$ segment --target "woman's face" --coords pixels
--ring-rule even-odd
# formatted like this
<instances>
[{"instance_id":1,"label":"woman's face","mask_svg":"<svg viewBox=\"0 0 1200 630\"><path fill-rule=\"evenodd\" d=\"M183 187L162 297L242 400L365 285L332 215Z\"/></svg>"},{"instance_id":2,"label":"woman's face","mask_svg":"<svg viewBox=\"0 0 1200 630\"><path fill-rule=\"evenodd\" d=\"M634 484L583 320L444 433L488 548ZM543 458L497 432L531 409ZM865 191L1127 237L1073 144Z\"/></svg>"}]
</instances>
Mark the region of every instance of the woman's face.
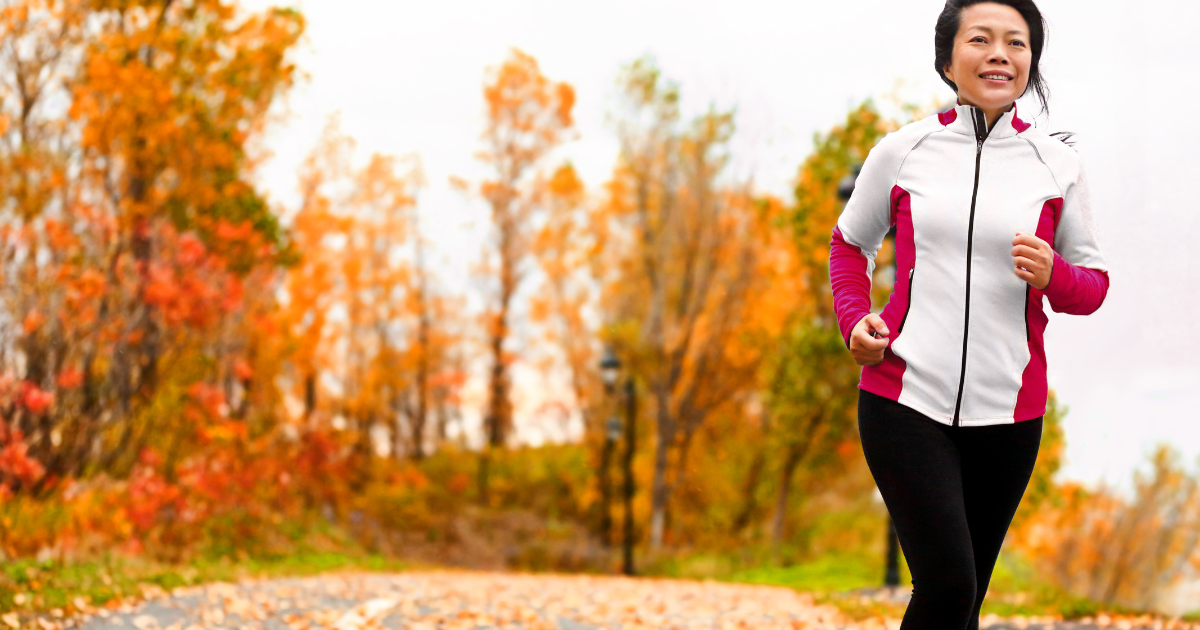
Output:
<instances>
[{"instance_id":1,"label":"woman's face","mask_svg":"<svg viewBox=\"0 0 1200 630\"><path fill-rule=\"evenodd\" d=\"M962 103L976 106L988 111L1006 111L1016 99L1026 91L1032 57L1028 27L1022 16L1012 7L991 2L971 5L962 11L960 26L956 36L950 63L943 69L947 77L957 85L959 98Z\"/></svg>"}]
</instances>

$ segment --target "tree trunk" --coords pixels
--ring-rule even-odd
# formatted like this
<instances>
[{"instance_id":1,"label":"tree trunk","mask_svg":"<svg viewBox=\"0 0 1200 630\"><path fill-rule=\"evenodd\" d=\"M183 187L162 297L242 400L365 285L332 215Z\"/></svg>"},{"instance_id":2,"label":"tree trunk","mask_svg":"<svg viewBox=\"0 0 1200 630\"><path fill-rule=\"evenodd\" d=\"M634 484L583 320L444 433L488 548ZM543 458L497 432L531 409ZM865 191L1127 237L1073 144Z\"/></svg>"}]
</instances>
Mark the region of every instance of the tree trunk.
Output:
<instances>
[{"instance_id":1,"label":"tree trunk","mask_svg":"<svg viewBox=\"0 0 1200 630\"><path fill-rule=\"evenodd\" d=\"M752 462L743 487L743 504L733 521L731 528L731 534L738 534L747 527L758 508L756 491L760 482L766 459L766 449L762 448L757 451Z\"/></svg>"},{"instance_id":2,"label":"tree trunk","mask_svg":"<svg viewBox=\"0 0 1200 630\"><path fill-rule=\"evenodd\" d=\"M430 337L430 320L424 264L424 251L420 234L418 233L415 240L418 281L417 293L419 317L418 322L418 361L416 378L417 398L417 407L412 427L413 459L419 461L425 458L424 443L428 412Z\"/></svg>"},{"instance_id":3,"label":"tree trunk","mask_svg":"<svg viewBox=\"0 0 1200 630\"><path fill-rule=\"evenodd\" d=\"M600 500L599 531L603 547L610 547L612 543L611 490L609 470L609 466L615 444L613 440L608 439L606 434L603 443L597 477L601 499Z\"/></svg>"},{"instance_id":4,"label":"tree trunk","mask_svg":"<svg viewBox=\"0 0 1200 630\"><path fill-rule=\"evenodd\" d=\"M315 372L310 371L306 374L304 384L305 388L304 405L304 419L307 421L313 416L317 402L317 396L316 377Z\"/></svg>"},{"instance_id":5,"label":"tree trunk","mask_svg":"<svg viewBox=\"0 0 1200 630\"><path fill-rule=\"evenodd\" d=\"M782 542L785 536L787 507L789 503L791 485L795 470L804 457L812 440L791 443L787 451L780 479L772 530L772 540L776 543Z\"/></svg>"},{"instance_id":6,"label":"tree trunk","mask_svg":"<svg viewBox=\"0 0 1200 630\"><path fill-rule=\"evenodd\" d=\"M658 431L655 451L654 474L652 484L652 495L650 545L652 549L658 549L662 547L664 536L666 506L670 497L670 488L667 482L667 474L669 466L669 453L674 441L676 430L676 423L669 410L668 405L669 392L660 387L655 393L657 408L656 418Z\"/></svg>"},{"instance_id":7,"label":"tree trunk","mask_svg":"<svg viewBox=\"0 0 1200 630\"><path fill-rule=\"evenodd\" d=\"M490 459L492 448L490 442L485 442L481 450L478 463L477 476L477 488L478 500L480 505L486 507L489 502L489 487L488 482Z\"/></svg>"}]
</instances>

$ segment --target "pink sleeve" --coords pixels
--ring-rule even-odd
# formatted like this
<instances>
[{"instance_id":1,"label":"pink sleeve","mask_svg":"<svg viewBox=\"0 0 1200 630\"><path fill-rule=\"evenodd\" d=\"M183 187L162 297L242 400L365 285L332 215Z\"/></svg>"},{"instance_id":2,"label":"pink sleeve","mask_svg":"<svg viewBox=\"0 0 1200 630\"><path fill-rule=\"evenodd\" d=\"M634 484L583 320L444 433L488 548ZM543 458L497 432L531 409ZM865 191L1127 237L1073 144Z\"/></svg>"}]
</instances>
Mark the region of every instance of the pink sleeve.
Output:
<instances>
[{"instance_id":1,"label":"pink sleeve","mask_svg":"<svg viewBox=\"0 0 1200 630\"><path fill-rule=\"evenodd\" d=\"M833 295L834 306L842 335L848 348L851 332L856 324L865 316L870 313L870 279L867 274L868 262L859 247L846 242L839 228L835 226L830 245L829 271Z\"/></svg>"},{"instance_id":2,"label":"pink sleeve","mask_svg":"<svg viewBox=\"0 0 1200 630\"><path fill-rule=\"evenodd\" d=\"M1049 284L1043 292L1054 311L1078 315L1087 315L1096 311L1104 301L1109 285L1108 272L1071 264L1055 251L1053 267Z\"/></svg>"}]
</instances>

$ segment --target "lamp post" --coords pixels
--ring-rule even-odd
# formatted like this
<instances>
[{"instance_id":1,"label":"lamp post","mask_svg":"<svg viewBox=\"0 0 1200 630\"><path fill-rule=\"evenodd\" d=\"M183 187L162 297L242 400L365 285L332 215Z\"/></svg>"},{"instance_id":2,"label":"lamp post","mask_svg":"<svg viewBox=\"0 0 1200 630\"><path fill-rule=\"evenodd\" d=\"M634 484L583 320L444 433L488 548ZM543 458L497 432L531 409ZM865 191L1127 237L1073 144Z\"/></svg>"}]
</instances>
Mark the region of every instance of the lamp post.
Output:
<instances>
[{"instance_id":1,"label":"lamp post","mask_svg":"<svg viewBox=\"0 0 1200 630\"><path fill-rule=\"evenodd\" d=\"M625 418L624 424L616 416L610 417L607 423L605 436L605 450L602 455L604 470L602 474L603 499L605 503L602 529L612 526L608 512L608 489L607 464L614 444L619 437L623 425L625 437L625 448L622 465L624 476L624 506L622 546L623 552L622 573L629 576L634 575L633 554L634 534L633 511L633 498L635 491L633 472L633 458L635 450L637 401L634 380L631 375L626 375L624 386ZM613 394L623 364L610 347L601 361L601 371L607 394ZM605 529L606 537L609 530Z\"/></svg>"},{"instance_id":2,"label":"lamp post","mask_svg":"<svg viewBox=\"0 0 1200 630\"><path fill-rule=\"evenodd\" d=\"M599 480L601 499L600 535L604 545L610 547L612 526L611 509L611 489L609 477L609 466L616 440L620 437L620 420L613 414L606 421L599 473ZM614 393L616 381L622 364L611 348L607 348L600 364L601 375L606 394L610 396Z\"/></svg>"},{"instance_id":3,"label":"lamp post","mask_svg":"<svg viewBox=\"0 0 1200 630\"><path fill-rule=\"evenodd\" d=\"M889 514L888 521L885 577L884 585L888 587L896 587L900 585L900 577L899 562L900 548L894 522ZM839 198L844 201L848 201L853 193L857 178L861 171L862 165L858 164L852 168L852 172L845 177L839 182L837 193ZM893 225L886 236L895 238L895 226Z\"/></svg>"},{"instance_id":4,"label":"lamp post","mask_svg":"<svg viewBox=\"0 0 1200 630\"><path fill-rule=\"evenodd\" d=\"M623 547L623 573L628 576L634 576L633 555L634 531L633 516L633 497L635 490L632 464L635 448L637 406L635 385L632 376L628 376L625 383L626 405L626 416L625 427L626 449L624 455L624 524Z\"/></svg>"}]
</instances>

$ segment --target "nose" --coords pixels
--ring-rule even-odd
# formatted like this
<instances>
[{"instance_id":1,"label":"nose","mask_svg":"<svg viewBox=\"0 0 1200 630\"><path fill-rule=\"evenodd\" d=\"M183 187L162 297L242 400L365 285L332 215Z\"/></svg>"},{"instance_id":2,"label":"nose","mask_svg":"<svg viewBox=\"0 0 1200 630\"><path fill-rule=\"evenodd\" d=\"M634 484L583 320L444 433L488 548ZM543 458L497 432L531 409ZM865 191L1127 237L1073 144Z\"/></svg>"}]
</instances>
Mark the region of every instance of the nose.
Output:
<instances>
[{"instance_id":1,"label":"nose","mask_svg":"<svg viewBox=\"0 0 1200 630\"><path fill-rule=\"evenodd\" d=\"M1009 63L1007 56L1005 47L1002 44L994 47L988 62L1006 65Z\"/></svg>"}]
</instances>

